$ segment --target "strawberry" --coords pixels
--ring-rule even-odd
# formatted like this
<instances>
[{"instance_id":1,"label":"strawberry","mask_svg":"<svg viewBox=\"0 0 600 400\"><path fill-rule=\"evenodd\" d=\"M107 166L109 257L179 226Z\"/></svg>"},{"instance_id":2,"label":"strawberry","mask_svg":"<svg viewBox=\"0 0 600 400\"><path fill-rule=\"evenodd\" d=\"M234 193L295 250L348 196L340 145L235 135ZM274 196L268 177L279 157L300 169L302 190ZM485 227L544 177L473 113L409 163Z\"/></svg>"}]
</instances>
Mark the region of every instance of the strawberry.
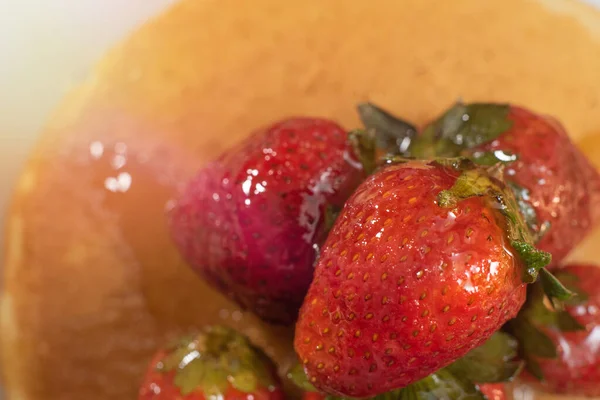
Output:
<instances>
[{"instance_id":1,"label":"strawberry","mask_svg":"<svg viewBox=\"0 0 600 400\"><path fill-rule=\"evenodd\" d=\"M246 337L228 328L216 326L206 328L196 336L181 340L177 345L158 351L150 364L139 393L138 400L201 400L215 398L226 400L246 400L252 398L259 400L283 400L284 396L272 361L260 350L252 345Z\"/></svg>"},{"instance_id":2,"label":"strawberry","mask_svg":"<svg viewBox=\"0 0 600 400\"><path fill-rule=\"evenodd\" d=\"M382 167L361 184L345 205L329 234L318 261L313 282L302 306L296 328L295 348L314 386L329 394L356 397L371 396L409 385L448 365L485 341L508 320L514 317L525 300L526 290L525 283L535 280L538 270L550 261L549 254L536 250L511 194L497 179L467 160L438 160L434 161L403 161ZM542 269L548 287L556 287L554 280Z\"/></svg>"},{"instance_id":3,"label":"strawberry","mask_svg":"<svg viewBox=\"0 0 600 400\"><path fill-rule=\"evenodd\" d=\"M480 163L486 164L502 162L506 165L504 177L513 190L528 225L538 241L537 247L552 254L555 265L559 263L585 236L600 219L600 175L568 136L563 126L556 120L520 107L500 104L456 104L428 126L416 137L408 136L412 141L409 146L405 140L403 154L421 158L467 156ZM367 111L377 115L384 112L371 105L362 105L362 115ZM369 119L363 118L368 124L378 126L380 130L388 127ZM404 129L399 127L400 134L405 134Z\"/></svg>"},{"instance_id":4,"label":"strawberry","mask_svg":"<svg viewBox=\"0 0 600 400\"><path fill-rule=\"evenodd\" d=\"M304 118L292 118L277 123L255 133L236 148L227 152L198 173L169 213L172 235L179 249L195 271L243 306L268 321L286 324L293 322L313 276L313 266L319 245L326 236L325 210L341 206L362 178L363 172L345 131L335 123L324 119Z\"/></svg>"},{"instance_id":5,"label":"strawberry","mask_svg":"<svg viewBox=\"0 0 600 400\"><path fill-rule=\"evenodd\" d=\"M541 287L533 287L526 304L516 320L511 323L513 330L519 337L523 352L527 361L527 368L532 374L540 379L547 390L558 393L588 396L600 396L600 291L600 268L591 265L573 264L557 270L556 275L565 285L579 295L566 304L564 310L552 311L549 301L545 301Z\"/></svg>"}]
</instances>

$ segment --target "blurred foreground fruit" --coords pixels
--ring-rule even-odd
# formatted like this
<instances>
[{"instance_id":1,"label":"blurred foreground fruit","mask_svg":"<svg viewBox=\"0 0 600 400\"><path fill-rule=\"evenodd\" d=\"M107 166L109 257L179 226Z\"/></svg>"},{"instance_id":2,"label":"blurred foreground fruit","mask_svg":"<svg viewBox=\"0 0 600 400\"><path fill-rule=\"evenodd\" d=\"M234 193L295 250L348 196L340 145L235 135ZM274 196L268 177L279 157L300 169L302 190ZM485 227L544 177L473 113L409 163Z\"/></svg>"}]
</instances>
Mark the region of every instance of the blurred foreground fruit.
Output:
<instances>
[{"instance_id":1,"label":"blurred foreground fruit","mask_svg":"<svg viewBox=\"0 0 600 400\"><path fill-rule=\"evenodd\" d=\"M157 352L148 369L139 393L139 400L203 400L207 399L244 400L251 398L258 400L283 400L284 396L279 383L274 364L262 351L256 348L242 335L228 328L216 326L205 328L203 332L193 337L182 339L176 346Z\"/></svg>"},{"instance_id":2,"label":"blurred foreground fruit","mask_svg":"<svg viewBox=\"0 0 600 400\"><path fill-rule=\"evenodd\" d=\"M600 269L592 265L572 264L558 270L554 273L565 285L578 294L572 301L567 303L564 311L551 312L551 303L544 297L540 287L533 287L526 303L518 317L511 325L515 334L519 337L529 372L541 380L544 387L550 392L589 396L600 396Z\"/></svg>"}]
</instances>

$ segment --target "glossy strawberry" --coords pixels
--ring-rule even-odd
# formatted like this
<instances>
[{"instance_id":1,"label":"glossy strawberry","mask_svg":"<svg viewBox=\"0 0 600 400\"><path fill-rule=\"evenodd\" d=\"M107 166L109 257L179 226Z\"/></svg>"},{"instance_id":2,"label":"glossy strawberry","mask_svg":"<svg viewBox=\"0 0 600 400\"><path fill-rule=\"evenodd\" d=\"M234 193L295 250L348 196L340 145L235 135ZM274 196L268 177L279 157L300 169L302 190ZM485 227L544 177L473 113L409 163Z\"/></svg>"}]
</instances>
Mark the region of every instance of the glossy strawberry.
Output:
<instances>
[{"instance_id":1,"label":"glossy strawberry","mask_svg":"<svg viewBox=\"0 0 600 400\"><path fill-rule=\"evenodd\" d=\"M538 114L521 107L497 104L475 104L456 104L424 129L412 142L405 153L413 156L425 158L438 157L467 156L482 164L505 163L504 178L513 190L532 233L536 236L539 248L552 254L555 265L559 263L583 238L600 219L600 175L568 136L563 126L553 118Z\"/></svg>"},{"instance_id":2,"label":"glossy strawberry","mask_svg":"<svg viewBox=\"0 0 600 400\"><path fill-rule=\"evenodd\" d=\"M548 308L550 303L544 299L539 287L532 291L525 306L516 321L512 323L516 334L520 336L522 346L528 362L528 369L541 380L546 389L553 392L589 396L600 396L600 290L600 268L590 265L573 264L565 267L556 272L556 276L568 287L580 295L571 302L566 304L565 310L554 312Z\"/></svg>"},{"instance_id":3,"label":"glossy strawberry","mask_svg":"<svg viewBox=\"0 0 600 400\"><path fill-rule=\"evenodd\" d=\"M482 343L507 320L515 316L525 299L525 281L533 281L537 270L549 262L549 255L534 249L513 197L495 178L466 161L412 161L389 165L369 177L349 199L329 234L316 267L315 277L303 304L296 328L295 348L312 382L318 389L331 394L356 397L366 397L409 385L451 363Z\"/></svg>"},{"instance_id":4,"label":"glossy strawberry","mask_svg":"<svg viewBox=\"0 0 600 400\"><path fill-rule=\"evenodd\" d=\"M158 352L151 362L139 392L138 400L205 400L218 398L225 400L247 400L251 398L258 400L283 400L284 396L279 384L274 365L263 352L252 345L246 337L228 328L220 327L208 327L201 333L188 339L183 340L175 346Z\"/></svg>"},{"instance_id":5,"label":"glossy strawberry","mask_svg":"<svg viewBox=\"0 0 600 400\"><path fill-rule=\"evenodd\" d=\"M313 275L313 266L318 247L325 237L325 211L331 206L340 207L360 181L363 173L343 129L332 121L308 118L296 118L282 121L255 133L235 149L228 151L201 171L178 200L169 215L172 234L179 249L195 270L225 293L264 319L272 322L289 323L294 320Z\"/></svg>"}]
</instances>

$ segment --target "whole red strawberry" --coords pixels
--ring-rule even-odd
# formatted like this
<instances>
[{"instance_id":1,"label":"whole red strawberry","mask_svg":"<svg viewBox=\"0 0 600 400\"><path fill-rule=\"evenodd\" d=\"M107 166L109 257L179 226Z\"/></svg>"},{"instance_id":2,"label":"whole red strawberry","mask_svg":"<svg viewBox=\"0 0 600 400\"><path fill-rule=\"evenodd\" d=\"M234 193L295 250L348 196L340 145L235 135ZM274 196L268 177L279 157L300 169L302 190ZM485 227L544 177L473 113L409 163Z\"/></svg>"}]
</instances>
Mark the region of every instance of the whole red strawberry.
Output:
<instances>
[{"instance_id":1,"label":"whole red strawberry","mask_svg":"<svg viewBox=\"0 0 600 400\"><path fill-rule=\"evenodd\" d=\"M179 249L195 270L225 293L264 319L272 322L293 323L313 275L313 267L319 244L324 240L326 211L330 206L341 207L363 176L362 168L356 159L346 133L340 126L328 120L309 118L295 118L279 122L254 134L236 148L226 153L199 172L170 212L170 222L172 234Z\"/></svg>"},{"instance_id":2,"label":"whole red strawberry","mask_svg":"<svg viewBox=\"0 0 600 400\"><path fill-rule=\"evenodd\" d=\"M183 340L175 346L158 352L151 362L139 392L138 400L203 400L207 399L244 400L251 398L258 400L283 400L284 396L272 361L261 351L253 346L246 337L228 328L220 327L207 327L203 332L191 338Z\"/></svg>"},{"instance_id":3,"label":"whole red strawberry","mask_svg":"<svg viewBox=\"0 0 600 400\"><path fill-rule=\"evenodd\" d=\"M412 143L408 150L409 155L427 158L431 157L468 156L480 163L489 164L501 162L505 164L504 177L515 193L528 226L537 238L539 249L552 253L554 265L559 263L585 236L600 219L600 175L570 139L562 125L553 118L537 114L521 107L498 104L475 104L458 104L451 108L442 116L427 127Z\"/></svg>"},{"instance_id":4,"label":"whole red strawberry","mask_svg":"<svg viewBox=\"0 0 600 400\"><path fill-rule=\"evenodd\" d=\"M600 396L600 290L600 268L591 265L573 264L557 270L556 275L566 286L579 294L571 303L567 303L564 311L553 312L548 309L548 301L544 302L540 288L533 288L526 305L513 325L516 333L520 338L529 371L540 379L545 387L551 392L588 396Z\"/></svg>"},{"instance_id":5,"label":"whole red strawberry","mask_svg":"<svg viewBox=\"0 0 600 400\"><path fill-rule=\"evenodd\" d=\"M367 397L406 386L448 365L485 341L509 319L514 317L525 300L525 280L532 281L537 270L549 262L549 255L533 248L513 197L496 179L467 161L438 160L402 162L384 167L362 183L346 204L328 236L317 265L314 280L305 299L296 328L295 347L312 383L326 393L355 397Z\"/></svg>"}]
</instances>

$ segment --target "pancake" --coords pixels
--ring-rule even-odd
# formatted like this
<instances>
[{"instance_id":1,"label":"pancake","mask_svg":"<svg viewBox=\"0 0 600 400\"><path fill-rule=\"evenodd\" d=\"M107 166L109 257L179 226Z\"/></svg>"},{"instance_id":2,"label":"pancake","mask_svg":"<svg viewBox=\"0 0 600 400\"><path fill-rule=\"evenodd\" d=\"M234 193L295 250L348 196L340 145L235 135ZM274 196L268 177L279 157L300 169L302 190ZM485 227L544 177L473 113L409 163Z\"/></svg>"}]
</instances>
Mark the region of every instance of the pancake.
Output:
<instances>
[{"instance_id":1,"label":"pancake","mask_svg":"<svg viewBox=\"0 0 600 400\"><path fill-rule=\"evenodd\" d=\"M198 168L256 128L291 114L334 118L349 129L358 125L354 104L368 99L420 125L459 98L469 101L508 101L557 116L597 165L600 161L600 12L569 0L438 1L374 0L366 2L337 0L290 2L275 0L183 0L133 34L104 58L87 82L68 96L49 120L15 191L5 230L6 253L1 314L1 350L5 387L9 400L91 400L134 399L145 367L154 350L177 335L209 323L224 323L242 330L273 357L283 371L292 362L291 327L272 328L239 309L192 274L169 241L164 214L165 205ZM600 235L596 231L572 257L593 262Z\"/></svg>"}]
</instances>

